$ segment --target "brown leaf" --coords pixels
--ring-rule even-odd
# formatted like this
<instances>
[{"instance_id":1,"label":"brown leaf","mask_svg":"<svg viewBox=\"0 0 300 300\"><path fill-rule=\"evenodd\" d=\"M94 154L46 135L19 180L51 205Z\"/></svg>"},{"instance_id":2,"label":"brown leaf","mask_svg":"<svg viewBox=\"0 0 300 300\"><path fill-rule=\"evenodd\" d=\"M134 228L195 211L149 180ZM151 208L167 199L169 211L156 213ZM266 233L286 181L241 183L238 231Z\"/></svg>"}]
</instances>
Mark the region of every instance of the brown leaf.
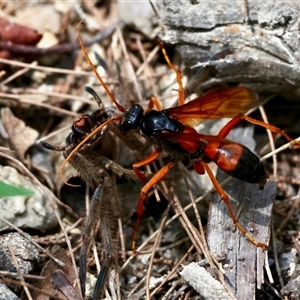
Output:
<instances>
[{"instance_id":1,"label":"brown leaf","mask_svg":"<svg viewBox=\"0 0 300 300\"><path fill-rule=\"evenodd\" d=\"M51 260L46 264L41 273L41 275L47 278L36 282L36 287L51 294L67 300L72 299L82 299L81 295L80 297L79 284L75 289L73 288L76 277L74 273L74 269L72 265L70 257L67 254L67 250L59 248L55 251L54 256L66 265L63 267L59 267L56 263ZM39 294L36 290L33 295L34 299L39 300L49 300L50 297L41 292ZM69 298L69 295L73 295L74 298ZM60 291L62 290L64 291L65 295ZM57 273L58 269L62 272ZM60 279L60 286L58 283ZM54 284L52 280L53 280L54 278Z\"/></svg>"},{"instance_id":2,"label":"brown leaf","mask_svg":"<svg viewBox=\"0 0 300 300\"><path fill-rule=\"evenodd\" d=\"M65 273L63 273L61 269L54 271L54 273L52 275L52 279L53 285L63 293L68 299L73 300L82 300L82 298L78 290L75 289L68 278Z\"/></svg>"},{"instance_id":3,"label":"brown leaf","mask_svg":"<svg viewBox=\"0 0 300 300\"><path fill-rule=\"evenodd\" d=\"M23 121L15 117L9 108L2 108L1 113L3 124L8 134L12 149L15 151L19 158L24 158L25 153L29 147L33 145L38 136L38 132L30 127L27 127Z\"/></svg>"},{"instance_id":4,"label":"brown leaf","mask_svg":"<svg viewBox=\"0 0 300 300\"><path fill-rule=\"evenodd\" d=\"M17 24L10 21L4 18L0 17L0 36L2 40L9 41L12 43L16 44L27 45L35 45L39 42L42 37L42 35L40 34L35 30L28 27Z\"/></svg>"}]
</instances>

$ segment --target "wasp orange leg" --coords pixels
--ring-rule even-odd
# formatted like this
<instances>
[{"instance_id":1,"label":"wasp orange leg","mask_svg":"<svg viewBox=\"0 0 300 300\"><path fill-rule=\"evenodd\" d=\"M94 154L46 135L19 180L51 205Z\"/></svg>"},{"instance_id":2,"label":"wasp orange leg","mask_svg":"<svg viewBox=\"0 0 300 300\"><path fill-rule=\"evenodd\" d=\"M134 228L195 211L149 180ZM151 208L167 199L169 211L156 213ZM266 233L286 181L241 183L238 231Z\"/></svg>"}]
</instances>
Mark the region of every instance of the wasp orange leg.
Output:
<instances>
[{"instance_id":1,"label":"wasp orange leg","mask_svg":"<svg viewBox=\"0 0 300 300\"><path fill-rule=\"evenodd\" d=\"M137 208L137 218L134 230L132 241L132 250L136 252L136 242L140 225L141 219L143 215L143 204L146 197L150 189L162 179L169 171L175 164L174 162L170 162L165 166L160 169L145 185L141 190L140 193Z\"/></svg>"},{"instance_id":2,"label":"wasp orange leg","mask_svg":"<svg viewBox=\"0 0 300 300\"><path fill-rule=\"evenodd\" d=\"M226 138L229 133L229 132L242 120L238 117L231 119L220 131L218 134L218 137L225 138Z\"/></svg>"},{"instance_id":3,"label":"wasp orange leg","mask_svg":"<svg viewBox=\"0 0 300 300\"><path fill-rule=\"evenodd\" d=\"M258 247L260 247L264 250L266 249L267 245L263 243L261 243L255 240L247 231L238 221L233 211L233 209L230 203L230 199L228 195L223 189L216 179L208 165L203 161L201 161L202 164L206 172L210 178L216 190L219 194L226 205L229 213L234 225L240 230L240 231L250 242Z\"/></svg>"},{"instance_id":4,"label":"wasp orange leg","mask_svg":"<svg viewBox=\"0 0 300 300\"><path fill-rule=\"evenodd\" d=\"M148 107L148 111L153 109L154 105L158 111L164 110L163 109L163 108L160 102L156 96L152 96L150 99Z\"/></svg>"},{"instance_id":5,"label":"wasp orange leg","mask_svg":"<svg viewBox=\"0 0 300 300\"><path fill-rule=\"evenodd\" d=\"M276 134L280 134L284 137L289 141L293 141L293 139L287 135L284 131L272 125L266 123L262 121L254 119L248 116L241 116L240 118L245 120L251 123L265 128L270 130L271 131ZM299 142L295 141L295 143L299 144Z\"/></svg>"},{"instance_id":6,"label":"wasp orange leg","mask_svg":"<svg viewBox=\"0 0 300 300\"><path fill-rule=\"evenodd\" d=\"M293 141L293 139L287 135L284 131L280 129L275 126L271 125L259 120L257 120L245 115L237 117L236 117L232 119L222 128L218 134L218 136L222 138L226 138L226 137L229 133L241 120L245 120L249 122L250 123L263 127L271 131L276 134L280 134L288 140L286 141ZM295 143L300 143L296 141L295 141Z\"/></svg>"},{"instance_id":7,"label":"wasp orange leg","mask_svg":"<svg viewBox=\"0 0 300 300\"><path fill-rule=\"evenodd\" d=\"M184 90L182 82L182 74L180 70L174 65L171 62L169 58L165 48L163 42L160 42L159 44L162 52L167 63L170 68L176 73L176 77L178 85L178 94L179 96L178 101L179 105L183 105L184 103Z\"/></svg>"},{"instance_id":8,"label":"wasp orange leg","mask_svg":"<svg viewBox=\"0 0 300 300\"><path fill-rule=\"evenodd\" d=\"M146 182L146 181L144 174L137 168L139 168L146 165L151 163L151 162L155 161L160 154L161 153L160 149L158 149L152 153L147 157L139 162L136 163L132 166L134 171L140 180L144 183Z\"/></svg>"}]
</instances>

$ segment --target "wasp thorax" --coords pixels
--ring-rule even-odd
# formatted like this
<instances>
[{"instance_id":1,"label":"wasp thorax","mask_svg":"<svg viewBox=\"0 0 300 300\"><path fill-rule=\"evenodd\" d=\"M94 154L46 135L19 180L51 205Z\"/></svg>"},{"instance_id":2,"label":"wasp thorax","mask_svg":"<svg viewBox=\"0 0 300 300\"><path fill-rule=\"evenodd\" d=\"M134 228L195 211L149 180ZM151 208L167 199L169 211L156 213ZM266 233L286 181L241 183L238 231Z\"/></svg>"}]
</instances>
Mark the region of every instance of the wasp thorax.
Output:
<instances>
[{"instance_id":1,"label":"wasp thorax","mask_svg":"<svg viewBox=\"0 0 300 300\"><path fill-rule=\"evenodd\" d=\"M121 130L126 131L127 131L138 128L139 124L144 112L143 108L138 104L135 104L131 106L130 109L125 112L122 119L120 126Z\"/></svg>"}]
</instances>

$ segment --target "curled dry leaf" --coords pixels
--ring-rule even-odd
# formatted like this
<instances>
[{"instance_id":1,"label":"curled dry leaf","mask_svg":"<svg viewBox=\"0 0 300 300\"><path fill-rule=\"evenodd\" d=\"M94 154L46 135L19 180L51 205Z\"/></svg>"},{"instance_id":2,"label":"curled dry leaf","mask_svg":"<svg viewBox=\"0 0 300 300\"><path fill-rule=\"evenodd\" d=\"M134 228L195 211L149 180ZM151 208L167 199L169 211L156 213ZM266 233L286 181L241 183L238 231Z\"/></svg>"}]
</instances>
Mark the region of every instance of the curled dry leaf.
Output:
<instances>
[{"instance_id":1,"label":"curled dry leaf","mask_svg":"<svg viewBox=\"0 0 300 300\"><path fill-rule=\"evenodd\" d=\"M24 158L26 152L29 147L33 145L38 136L38 132L35 130L25 125L23 121L15 117L9 108L3 108L1 111L1 115L4 126L7 132L9 137L9 141L11 146L16 153L19 158Z\"/></svg>"}]
</instances>

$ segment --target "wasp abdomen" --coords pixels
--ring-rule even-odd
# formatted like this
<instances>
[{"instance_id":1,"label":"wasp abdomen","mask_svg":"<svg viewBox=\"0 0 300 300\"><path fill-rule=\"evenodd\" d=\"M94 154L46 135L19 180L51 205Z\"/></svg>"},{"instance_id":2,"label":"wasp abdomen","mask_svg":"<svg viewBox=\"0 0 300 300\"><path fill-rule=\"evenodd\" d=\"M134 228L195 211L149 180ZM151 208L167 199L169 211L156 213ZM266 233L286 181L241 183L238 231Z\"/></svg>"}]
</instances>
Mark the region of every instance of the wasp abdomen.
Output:
<instances>
[{"instance_id":1,"label":"wasp abdomen","mask_svg":"<svg viewBox=\"0 0 300 300\"><path fill-rule=\"evenodd\" d=\"M256 155L246 147L244 145L226 140L221 141L208 143L205 147L204 150L206 156L217 164L219 168L228 174L240 180L251 183L265 183L267 177L264 166Z\"/></svg>"}]
</instances>

